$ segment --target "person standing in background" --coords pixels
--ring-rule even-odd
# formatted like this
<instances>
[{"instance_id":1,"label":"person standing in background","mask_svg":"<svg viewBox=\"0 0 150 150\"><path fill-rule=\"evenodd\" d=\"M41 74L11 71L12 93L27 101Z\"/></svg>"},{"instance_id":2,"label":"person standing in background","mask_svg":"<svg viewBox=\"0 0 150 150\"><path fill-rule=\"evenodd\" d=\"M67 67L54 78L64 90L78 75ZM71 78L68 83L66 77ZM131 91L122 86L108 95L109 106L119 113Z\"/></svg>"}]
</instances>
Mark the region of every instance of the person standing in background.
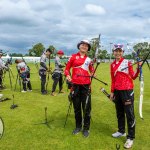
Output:
<instances>
[{"instance_id":1,"label":"person standing in background","mask_svg":"<svg viewBox=\"0 0 150 150\"><path fill-rule=\"evenodd\" d=\"M6 71L8 68L8 67L4 65L6 64L4 64L2 59L3 53L4 52L0 51L0 89L3 89L4 88L3 83L3 72L4 68Z\"/></svg>"},{"instance_id":2,"label":"person standing in background","mask_svg":"<svg viewBox=\"0 0 150 150\"><path fill-rule=\"evenodd\" d=\"M32 91L32 88L30 80L30 72L29 68L25 63L23 60L17 59L16 58L15 63L18 65L16 66L19 74L22 80L23 89L24 90L20 91L24 93L27 92L27 87L28 89L28 91Z\"/></svg>"},{"instance_id":3,"label":"person standing in background","mask_svg":"<svg viewBox=\"0 0 150 150\"><path fill-rule=\"evenodd\" d=\"M63 78L62 76L63 70L62 68L66 66L64 65L62 65L61 60L61 59L64 54L65 53L61 50L60 49L57 53L55 60L55 69L52 75L52 78L54 82L53 81L52 91L51 95L54 96L56 96L55 91L58 83L59 81L59 93L63 93L62 89L63 87L62 86L63 82L62 84Z\"/></svg>"},{"instance_id":4,"label":"person standing in background","mask_svg":"<svg viewBox=\"0 0 150 150\"><path fill-rule=\"evenodd\" d=\"M47 68L46 62L48 58L50 62L50 56L52 53L52 51L49 47L42 55L40 59L40 66L39 73L41 81L41 93L42 95L46 95L47 93L45 86L46 82L46 75L48 71L49 73L50 69L48 66Z\"/></svg>"}]
</instances>

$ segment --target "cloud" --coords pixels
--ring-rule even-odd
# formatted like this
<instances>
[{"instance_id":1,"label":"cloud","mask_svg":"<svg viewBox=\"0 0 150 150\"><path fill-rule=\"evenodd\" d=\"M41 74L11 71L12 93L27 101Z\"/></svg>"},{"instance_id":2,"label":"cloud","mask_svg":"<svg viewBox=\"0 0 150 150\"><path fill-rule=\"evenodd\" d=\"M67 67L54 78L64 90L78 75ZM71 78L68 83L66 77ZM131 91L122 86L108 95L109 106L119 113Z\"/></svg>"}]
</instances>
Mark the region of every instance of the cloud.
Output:
<instances>
[{"instance_id":1,"label":"cloud","mask_svg":"<svg viewBox=\"0 0 150 150\"><path fill-rule=\"evenodd\" d=\"M105 9L101 6L99 6L92 4L87 4L85 7L87 13L94 15L102 15L106 13Z\"/></svg>"},{"instance_id":2,"label":"cloud","mask_svg":"<svg viewBox=\"0 0 150 150\"><path fill-rule=\"evenodd\" d=\"M149 5L150 7L150 2L147 0L140 1L132 0L121 1L117 0L107 0L103 1L95 0L79 0L75 1L65 0L54 0L56 1L42 0L0 0L0 40L0 49L20 51L26 52L34 43L41 42L47 47L52 44L58 49L61 48L68 51L72 52L72 50L76 49L76 45L80 40L93 38L97 36L101 32L101 43L109 48L109 42L117 43L115 42L124 43L134 41L139 41L145 37L149 38L150 32L149 28L150 24L150 20L149 16L150 12Z\"/></svg>"}]
</instances>

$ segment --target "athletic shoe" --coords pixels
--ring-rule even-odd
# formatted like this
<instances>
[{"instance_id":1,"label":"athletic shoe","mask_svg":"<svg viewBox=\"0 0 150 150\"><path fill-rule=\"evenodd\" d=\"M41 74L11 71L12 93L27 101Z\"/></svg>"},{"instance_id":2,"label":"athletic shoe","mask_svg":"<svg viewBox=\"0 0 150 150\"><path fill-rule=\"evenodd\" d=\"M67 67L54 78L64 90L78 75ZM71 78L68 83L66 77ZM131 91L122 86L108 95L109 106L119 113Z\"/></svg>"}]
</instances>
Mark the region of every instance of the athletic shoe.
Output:
<instances>
[{"instance_id":1,"label":"athletic shoe","mask_svg":"<svg viewBox=\"0 0 150 150\"><path fill-rule=\"evenodd\" d=\"M28 91L23 90L20 92L25 93Z\"/></svg>"},{"instance_id":2,"label":"athletic shoe","mask_svg":"<svg viewBox=\"0 0 150 150\"><path fill-rule=\"evenodd\" d=\"M56 96L55 92L52 92L51 94L52 96Z\"/></svg>"},{"instance_id":3,"label":"athletic shoe","mask_svg":"<svg viewBox=\"0 0 150 150\"><path fill-rule=\"evenodd\" d=\"M72 134L76 135L77 134L81 131L81 128L75 128L72 133Z\"/></svg>"},{"instance_id":4,"label":"athletic shoe","mask_svg":"<svg viewBox=\"0 0 150 150\"><path fill-rule=\"evenodd\" d=\"M133 144L133 140L127 139L124 145L124 148L129 149L131 148Z\"/></svg>"},{"instance_id":5,"label":"athletic shoe","mask_svg":"<svg viewBox=\"0 0 150 150\"><path fill-rule=\"evenodd\" d=\"M27 90L28 92L32 92L32 90Z\"/></svg>"},{"instance_id":6,"label":"athletic shoe","mask_svg":"<svg viewBox=\"0 0 150 150\"><path fill-rule=\"evenodd\" d=\"M47 94L47 91L44 91L40 94L45 95Z\"/></svg>"},{"instance_id":7,"label":"athletic shoe","mask_svg":"<svg viewBox=\"0 0 150 150\"><path fill-rule=\"evenodd\" d=\"M0 94L0 100L3 96L3 94Z\"/></svg>"},{"instance_id":8,"label":"athletic shoe","mask_svg":"<svg viewBox=\"0 0 150 150\"><path fill-rule=\"evenodd\" d=\"M83 132L82 132L84 137L87 138L89 135L89 131L87 130L83 130Z\"/></svg>"},{"instance_id":9,"label":"athletic shoe","mask_svg":"<svg viewBox=\"0 0 150 150\"><path fill-rule=\"evenodd\" d=\"M1 85L0 88L2 90L6 88L6 87Z\"/></svg>"},{"instance_id":10,"label":"athletic shoe","mask_svg":"<svg viewBox=\"0 0 150 150\"><path fill-rule=\"evenodd\" d=\"M123 133L117 132L111 135L115 138L117 138L122 136L126 136L126 133Z\"/></svg>"}]
</instances>

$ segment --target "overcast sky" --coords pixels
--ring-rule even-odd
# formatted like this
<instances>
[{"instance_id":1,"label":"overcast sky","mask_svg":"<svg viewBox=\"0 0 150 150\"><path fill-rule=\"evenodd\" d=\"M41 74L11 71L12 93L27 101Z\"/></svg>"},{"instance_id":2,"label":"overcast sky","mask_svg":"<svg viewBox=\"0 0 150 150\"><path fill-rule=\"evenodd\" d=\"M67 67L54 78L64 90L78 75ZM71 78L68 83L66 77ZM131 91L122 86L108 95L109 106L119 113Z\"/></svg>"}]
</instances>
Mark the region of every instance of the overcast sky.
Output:
<instances>
[{"instance_id":1,"label":"overcast sky","mask_svg":"<svg viewBox=\"0 0 150 150\"><path fill-rule=\"evenodd\" d=\"M65 51L76 49L76 45L80 40L85 39L90 39L98 36L99 33L101 33L101 42L104 48L109 48L110 42L115 43L127 43L143 41L150 41L150 1L148 0L92 0L0 0L0 49L9 50L12 52L18 51L21 52L26 53L28 49L32 47L32 45L38 42L42 42L45 47L52 44L58 49L63 49Z\"/></svg>"}]
</instances>

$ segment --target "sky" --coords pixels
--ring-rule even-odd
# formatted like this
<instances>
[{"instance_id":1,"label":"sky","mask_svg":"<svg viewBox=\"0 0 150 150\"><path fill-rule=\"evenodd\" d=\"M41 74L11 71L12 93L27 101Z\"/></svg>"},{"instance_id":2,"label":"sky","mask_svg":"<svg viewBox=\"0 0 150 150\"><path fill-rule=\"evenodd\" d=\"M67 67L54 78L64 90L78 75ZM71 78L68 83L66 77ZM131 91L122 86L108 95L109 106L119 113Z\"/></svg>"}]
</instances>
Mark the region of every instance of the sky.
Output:
<instances>
[{"instance_id":1,"label":"sky","mask_svg":"<svg viewBox=\"0 0 150 150\"><path fill-rule=\"evenodd\" d=\"M0 49L7 50L10 52L27 53L30 48L35 44L40 42L43 43L46 48L50 45L54 45L58 50L63 49L67 53L71 53L77 50L76 46L79 41L85 39L89 40L96 37L101 33L101 45L103 49L110 51L110 43L121 43L125 45L128 43L131 45L138 42L150 41L150 1L148 0L105 0L39 0L0 0Z\"/></svg>"}]
</instances>

